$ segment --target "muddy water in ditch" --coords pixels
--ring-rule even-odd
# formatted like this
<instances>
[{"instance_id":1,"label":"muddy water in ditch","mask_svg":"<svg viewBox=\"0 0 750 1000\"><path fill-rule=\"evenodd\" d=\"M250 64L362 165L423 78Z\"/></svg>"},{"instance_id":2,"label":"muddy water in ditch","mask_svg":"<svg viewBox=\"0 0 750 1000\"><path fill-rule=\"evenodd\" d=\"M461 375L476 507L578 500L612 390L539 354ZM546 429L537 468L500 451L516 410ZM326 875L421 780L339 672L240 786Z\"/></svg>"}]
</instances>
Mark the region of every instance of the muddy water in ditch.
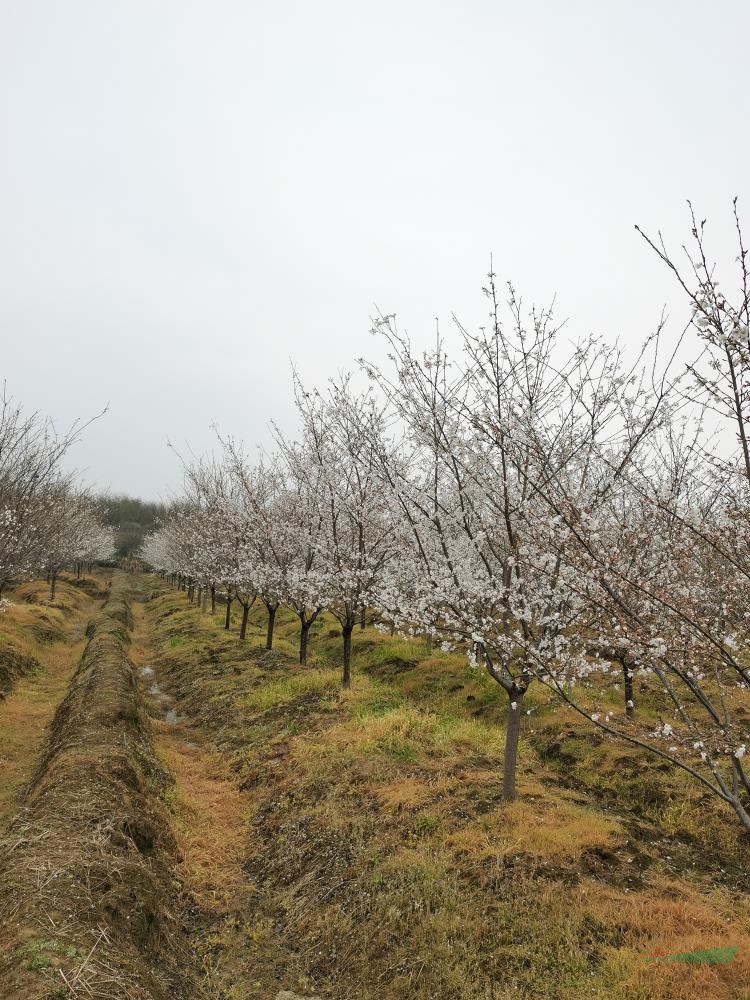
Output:
<instances>
[{"instance_id":1,"label":"muddy water in ditch","mask_svg":"<svg viewBox=\"0 0 750 1000\"><path fill-rule=\"evenodd\" d=\"M173 700L172 696L162 690L158 682L154 679L155 675L154 667L148 666L144 666L140 668L140 675L146 680L152 680L147 689L148 694L156 703L158 707L155 714L161 715L166 723L173 726L177 724L182 720L174 708L168 706Z\"/></svg>"},{"instance_id":2,"label":"muddy water in ditch","mask_svg":"<svg viewBox=\"0 0 750 1000\"><path fill-rule=\"evenodd\" d=\"M150 682L146 690L153 702L155 717L160 718L169 726L175 727L186 720L169 704L174 700L171 695L162 690L155 677L155 670L151 665L141 666L139 673L145 682ZM188 740L183 740L185 747L192 749L196 749L196 744Z\"/></svg>"}]
</instances>

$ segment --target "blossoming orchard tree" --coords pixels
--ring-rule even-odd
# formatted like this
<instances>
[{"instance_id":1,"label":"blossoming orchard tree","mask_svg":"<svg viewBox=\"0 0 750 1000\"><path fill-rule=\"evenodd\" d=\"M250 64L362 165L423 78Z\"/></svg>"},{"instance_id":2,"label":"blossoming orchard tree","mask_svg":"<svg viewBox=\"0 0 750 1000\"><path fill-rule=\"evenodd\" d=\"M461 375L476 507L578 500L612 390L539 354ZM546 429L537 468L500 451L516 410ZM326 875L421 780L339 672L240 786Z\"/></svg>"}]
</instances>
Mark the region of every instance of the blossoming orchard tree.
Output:
<instances>
[{"instance_id":1,"label":"blossoming orchard tree","mask_svg":"<svg viewBox=\"0 0 750 1000\"><path fill-rule=\"evenodd\" d=\"M87 425L76 422L66 433L58 434L50 420L35 413L29 415L3 390L0 406L0 592L12 580L40 571L49 572L54 596L56 573L62 565L100 558L104 548L109 550L110 536L100 522L94 506L85 494L74 489L72 474L61 473L60 462Z\"/></svg>"},{"instance_id":2,"label":"blossoming orchard tree","mask_svg":"<svg viewBox=\"0 0 750 1000\"><path fill-rule=\"evenodd\" d=\"M286 582L294 551L288 544L289 534L286 523L287 511L281 500L284 493L283 473L273 459L266 461L262 460L253 466L247 460L241 447L231 439L224 441L224 464L234 484L235 492L245 514L251 553L253 588L265 606L267 614L266 648L270 650L273 646L274 629L277 610L286 599Z\"/></svg>"},{"instance_id":3,"label":"blossoming orchard tree","mask_svg":"<svg viewBox=\"0 0 750 1000\"><path fill-rule=\"evenodd\" d=\"M51 599L55 598L57 578L61 569L67 565L74 566L79 576L81 564L111 557L116 547L113 528L102 524L100 512L91 497L85 492L73 490L69 482L62 479L46 488L44 501L45 515L43 526L37 533L40 549L40 567L49 577L51 589Z\"/></svg>"},{"instance_id":4,"label":"blossoming orchard tree","mask_svg":"<svg viewBox=\"0 0 750 1000\"><path fill-rule=\"evenodd\" d=\"M196 595L205 612L207 603L207 595L211 593L212 613L215 609L217 586L225 591L227 628L229 624L234 585L238 577L238 558L240 539L238 535L238 525L241 514L235 489L226 468L219 461L203 459L189 464L184 463L185 498L180 510L157 535L166 534L164 553L191 601ZM144 554L158 556L159 548L150 546L144 549ZM247 614L252 603L249 599Z\"/></svg>"},{"instance_id":5,"label":"blossoming orchard tree","mask_svg":"<svg viewBox=\"0 0 750 1000\"><path fill-rule=\"evenodd\" d=\"M378 317L374 330L388 342L391 366L359 362L371 381L370 391L357 393L348 375L310 392L293 378L301 431L296 442L275 431L277 453L256 464L248 462L240 445L225 440L219 463L194 467L185 510L147 543L147 558L166 572L200 580L204 589L217 581L243 605L243 637L249 608L259 594L268 612L267 646L271 647L276 609L284 603L300 618L300 663L306 662L309 626L325 608L341 623L343 686L351 684L352 632L365 607L374 610L394 629L439 637L445 645L461 648L506 692L508 706L502 793L513 799L524 701L531 684L542 684L597 728L674 764L723 800L750 831L750 782L743 763L747 744L750 571L750 361L747 257L738 223L739 293L734 303L720 291L704 248L703 227L693 220L693 249L684 275L659 240L648 240L687 293L701 356L685 367L664 346L663 321L635 357L595 337L566 344L549 311L525 310L512 287L503 306L493 272L485 289L491 312L488 325L474 334L458 325L461 352L450 359L440 337L428 351L417 351L389 315ZM716 448L711 434L732 424L737 446ZM619 707L612 709L612 689L619 689ZM647 695L640 709L636 683Z\"/></svg>"},{"instance_id":6,"label":"blossoming orchard tree","mask_svg":"<svg viewBox=\"0 0 750 1000\"><path fill-rule=\"evenodd\" d=\"M342 659L342 684L347 689L351 682L352 633L358 619L369 605L378 604L377 594L388 564L397 553L386 493L378 471L379 455L385 450L383 411L371 393L356 394L348 376L331 383L325 393L306 391L295 377L295 394L302 427L300 448L291 446L278 434L281 450L297 482L297 494L306 508L307 525L315 524L315 575L306 570L305 587L315 582L319 588L311 603L324 606L341 624L343 644Z\"/></svg>"},{"instance_id":7,"label":"blossoming orchard tree","mask_svg":"<svg viewBox=\"0 0 750 1000\"><path fill-rule=\"evenodd\" d=\"M304 450L295 443L284 442L278 461L284 478L283 488L277 497L273 509L275 541L275 550L284 553L284 602L297 616L300 622L299 663L306 665L310 629L330 600L330 592L325 565L321 554L322 534L326 521L321 512L319 500L323 486L321 482L322 472L319 467L306 465Z\"/></svg>"},{"instance_id":8,"label":"blossoming orchard tree","mask_svg":"<svg viewBox=\"0 0 750 1000\"><path fill-rule=\"evenodd\" d=\"M514 798L517 753L523 698L535 678L555 676L567 683L591 670L582 643L583 624L591 619L592 607L578 577L580 569L567 558L569 531L557 508L563 502L590 519L599 499L609 493L644 436L654 427L659 400L644 400L637 418L622 422L621 392L626 380L620 353L591 339L562 355L550 312L532 312L526 321L515 293L510 289L508 331L502 322L493 273L485 291L491 304L491 326L475 336L460 328L464 351L461 363L450 362L439 341L432 351L418 355L389 316L378 319L375 329L387 338L395 371L393 376L365 363L366 371L387 393L394 420L404 428L400 462L381 461L380 470L412 535L412 558L402 569L388 603L427 629L463 643L507 694L509 704L503 782L504 796ZM604 443L614 459L606 471L593 460Z\"/></svg>"},{"instance_id":9,"label":"blossoming orchard tree","mask_svg":"<svg viewBox=\"0 0 750 1000\"><path fill-rule=\"evenodd\" d=\"M673 422L660 440L656 461L632 464L627 478L633 504L641 512L631 519L630 545L621 531L619 543L594 557L606 570L611 615L620 618L622 632L628 636L633 663L657 678L672 707L672 722L664 721L650 737L650 748L691 773L732 808L746 829L750 829L750 786L743 762L747 743L748 671L745 651L748 643L750 564L750 454L748 448L748 405L750 382L750 311L747 254L735 202L734 215L737 237L737 292L732 295L721 290L705 241L705 222L698 222L691 207L691 244L683 247L684 266L669 253L662 237L643 237L674 276L687 297L700 352L672 397L674 410L682 409L681 430L677 433ZM725 428L734 428L736 447L727 446ZM705 430L713 422L714 434Z\"/></svg>"},{"instance_id":10,"label":"blossoming orchard tree","mask_svg":"<svg viewBox=\"0 0 750 1000\"><path fill-rule=\"evenodd\" d=\"M198 462L185 466L186 496L184 509L145 544L144 556L155 568L187 578L189 595L193 580L223 579L230 599L237 599L244 609L240 634L244 639L250 606L260 596L268 612L267 647L271 649L276 611L282 602L292 608L300 619L300 662L306 662L309 629L324 607L338 619L343 633L343 686L350 685L351 638L355 623L369 604L374 604L376 591L397 546L378 471L376 447L382 452L382 414L371 394L354 395L348 379L332 385L326 395L306 392L295 378L296 395L302 428L300 443L286 440L277 430L278 455L253 465L248 462L239 443L220 439L222 454L218 462Z\"/></svg>"}]
</instances>

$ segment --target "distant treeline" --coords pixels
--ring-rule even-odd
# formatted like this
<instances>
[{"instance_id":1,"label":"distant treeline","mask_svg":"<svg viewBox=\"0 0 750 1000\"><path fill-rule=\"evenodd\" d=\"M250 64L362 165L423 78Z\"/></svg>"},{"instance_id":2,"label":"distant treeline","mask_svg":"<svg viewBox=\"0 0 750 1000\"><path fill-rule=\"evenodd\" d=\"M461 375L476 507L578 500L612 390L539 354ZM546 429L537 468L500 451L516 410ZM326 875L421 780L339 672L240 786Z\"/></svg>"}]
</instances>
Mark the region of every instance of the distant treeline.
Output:
<instances>
[{"instance_id":1,"label":"distant treeline","mask_svg":"<svg viewBox=\"0 0 750 1000\"><path fill-rule=\"evenodd\" d=\"M123 494L102 497L101 502L105 521L116 529L116 556L121 557L132 555L140 546L145 536L156 528L159 520L165 517L169 508L165 503L146 501Z\"/></svg>"}]
</instances>

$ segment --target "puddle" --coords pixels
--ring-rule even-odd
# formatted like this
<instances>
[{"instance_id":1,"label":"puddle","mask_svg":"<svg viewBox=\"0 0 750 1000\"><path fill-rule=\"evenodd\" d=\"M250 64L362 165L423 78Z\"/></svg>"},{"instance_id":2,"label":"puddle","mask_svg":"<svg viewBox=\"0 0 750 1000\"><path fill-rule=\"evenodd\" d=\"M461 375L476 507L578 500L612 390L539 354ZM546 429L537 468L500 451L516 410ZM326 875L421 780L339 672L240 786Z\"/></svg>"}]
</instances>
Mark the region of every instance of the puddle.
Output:
<instances>
[{"instance_id":1,"label":"puddle","mask_svg":"<svg viewBox=\"0 0 750 1000\"><path fill-rule=\"evenodd\" d=\"M148 693L152 696L162 701L172 701L172 696L162 691L157 683L153 683L148 689Z\"/></svg>"},{"instance_id":2,"label":"puddle","mask_svg":"<svg viewBox=\"0 0 750 1000\"><path fill-rule=\"evenodd\" d=\"M163 691L157 682L154 679L148 688L148 694L162 703L170 703L173 699L171 695ZM165 722L170 725L175 725L182 720L174 709L167 709L164 716ZM146 678L152 678L154 675L154 670L151 666L140 667L140 674Z\"/></svg>"}]
</instances>

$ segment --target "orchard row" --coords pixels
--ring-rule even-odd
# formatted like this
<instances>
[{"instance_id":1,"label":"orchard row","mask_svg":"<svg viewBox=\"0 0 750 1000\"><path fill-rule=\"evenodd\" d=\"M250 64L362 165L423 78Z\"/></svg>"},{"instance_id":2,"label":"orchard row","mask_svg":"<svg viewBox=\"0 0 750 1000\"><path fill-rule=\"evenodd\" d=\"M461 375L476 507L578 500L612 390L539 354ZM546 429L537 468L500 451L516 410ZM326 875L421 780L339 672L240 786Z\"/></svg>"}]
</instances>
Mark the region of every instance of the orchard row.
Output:
<instances>
[{"instance_id":1,"label":"orchard row","mask_svg":"<svg viewBox=\"0 0 750 1000\"><path fill-rule=\"evenodd\" d=\"M690 325L681 343L665 351L663 323L634 355L598 337L567 343L549 311L526 310L512 288L501 293L492 272L484 290L489 307L488 325L474 333L458 326L459 349L450 357L440 336L428 349L417 349L391 316L378 316L373 330L388 345L387 365L360 360L357 371L312 391L293 379L300 429L294 440L275 429L273 452L251 462L238 440L220 437L218 456L185 464L185 496L174 516L145 544L144 559L177 583L241 606L243 638L249 609L257 599L267 607L269 648L277 609L284 604L300 618L299 656L305 664L310 626L325 609L342 625L343 686L350 685L352 632L364 613L396 631L426 634L446 647L464 649L471 665L487 672L508 695L504 794L515 795L516 756L525 697L531 685L543 685L601 730L667 759L723 800L749 830L750 783L743 762L749 715L750 511L748 272L739 226L739 291L733 303L720 289L705 253L702 227L696 224L684 274L659 243L650 243L676 276L690 304ZM607 688L619 688L620 709L608 710ZM648 711L637 706L636 688L648 690Z\"/></svg>"},{"instance_id":2,"label":"orchard row","mask_svg":"<svg viewBox=\"0 0 750 1000\"><path fill-rule=\"evenodd\" d=\"M0 404L0 595L8 584L30 576L47 575L54 599L57 575L63 567L70 566L80 573L82 566L111 557L114 549L113 530L102 522L101 504L78 486L74 474L63 471L62 460L83 429L78 423L65 434L58 434L50 420L36 413L28 414L12 399L4 395Z\"/></svg>"}]
</instances>

